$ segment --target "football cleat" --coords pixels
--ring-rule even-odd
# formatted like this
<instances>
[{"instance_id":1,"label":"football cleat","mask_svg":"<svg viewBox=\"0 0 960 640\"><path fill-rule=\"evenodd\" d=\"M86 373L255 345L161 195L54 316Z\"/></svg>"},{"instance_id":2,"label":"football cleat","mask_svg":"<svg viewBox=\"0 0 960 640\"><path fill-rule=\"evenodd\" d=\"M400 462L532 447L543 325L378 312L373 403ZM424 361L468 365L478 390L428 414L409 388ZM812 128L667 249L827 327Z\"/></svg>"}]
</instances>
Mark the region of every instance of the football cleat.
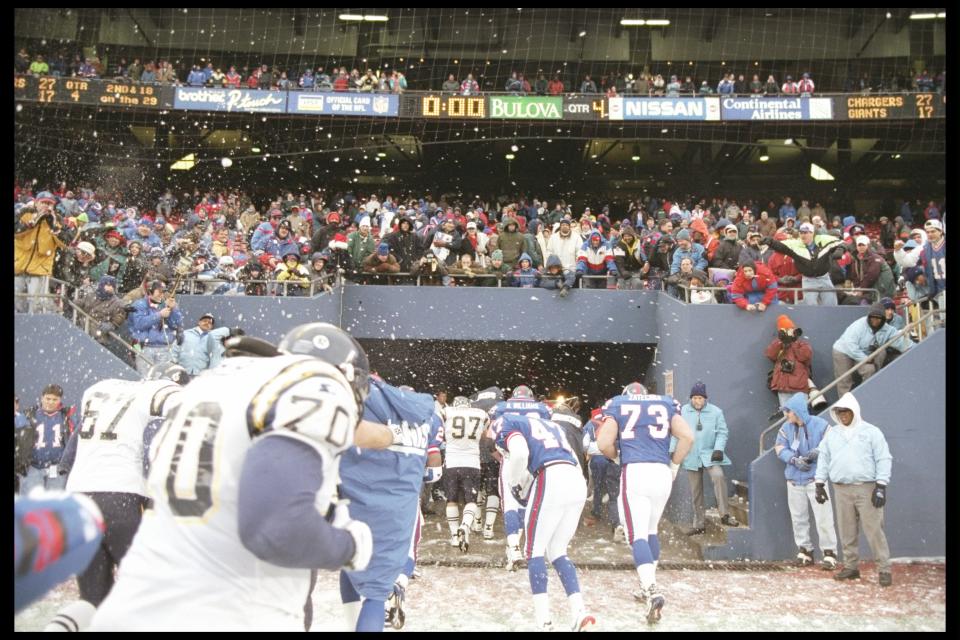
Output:
<instances>
[{"instance_id":1,"label":"football cleat","mask_svg":"<svg viewBox=\"0 0 960 640\"><path fill-rule=\"evenodd\" d=\"M596 626L596 619L591 615L582 613L572 627L572 631L577 632L586 632L595 631L594 627Z\"/></svg>"},{"instance_id":2,"label":"football cleat","mask_svg":"<svg viewBox=\"0 0 960 640\"><path fill-rule=\"evenodd\" d=\"M458 528L456 536L457 540L457 545L462 553L466 553L469 549L469 528L462 525Z\"/></svg>"},{"instance_id":3,"label":"football cleat","mask_svg":"<svg viewBox=\"0 0 960 640\"><path fill-rule=\"evenodd\" d=\"M626 541L625 532L623 525L617 525L614 529L614 535L615 541L619 541L624 542Z\"/></svg>"},{"instance_id":4,"label":"football cleat","mask_svg":"<svg viewBox=\"0 0 960 640\"><path fill-rule=\"evenodd\" d=\"M633 596L638 602L643 603L647 603L647 594L642 585L638 591L633 592Z\"/></svg>"},{"instance_id":5,"label":"football cleat","mask_svg":"<svg viewBox=\"0 0 960 640\"><path fill-rule=\"evenodd\" d=\"M654 624L660 621L661 617L661 611L665 603L665 597L659 590L656 584L652 584L646 589L647 599L647 615L646 617L648 624Z\"/></svg>"},{"instance_id":6,"label":"football cleat","mask_svg":"<svg viewBox=\"0 0 960 640\"><path fill-rule=\"evenodd\" d=\"M512 546L514 547L507 546L507 562L506 566L508 571L515 571L522 567L521 566L523 561L523 556L519 546Z\"/></svg>"},{"instance_id":7,"label":"football cleat","mask_svg":"<svg viewBox=\"0 0 960 640\"><path fill-rule=\"evenodd\" d=\"M387 601L386 622L395 629L400 629L404 626L405 620L405 614L403 610L403 606L405 597L405 589L400 585L395 582L393 590Z\"/></svg>"},{"instance_id":8,"label":"football cleat","mask_svg":"<svg viewBox=\"0 0 960 640\"><path fill-rule=\"evenodd\" d=\"M551 632L555 630L552 621L550 621L543 623L540 627L540 631L549 632Z\"/></svg>"},{"instance_id":9,"label":"football cleat","mask_svg":"<svg viewBox=\"0 0 960 640\"><path fill-rule=\"evenodd\" d=\"M492 540L494 536L494 532L493 525L483 525L483 539L487 541Z\"/></svg>"}]
</instances>

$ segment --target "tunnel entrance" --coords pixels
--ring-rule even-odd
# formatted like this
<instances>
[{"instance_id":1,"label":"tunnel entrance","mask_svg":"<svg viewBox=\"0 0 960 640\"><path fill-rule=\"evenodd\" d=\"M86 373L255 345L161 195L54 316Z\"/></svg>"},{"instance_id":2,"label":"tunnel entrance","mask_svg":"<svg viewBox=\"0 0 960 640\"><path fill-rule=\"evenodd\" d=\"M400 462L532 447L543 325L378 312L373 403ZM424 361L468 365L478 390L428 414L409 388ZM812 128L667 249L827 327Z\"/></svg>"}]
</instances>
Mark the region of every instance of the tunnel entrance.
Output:
<instances>
[{"instance_id":1,"label":"tunnel entrance","mask_svg":"<svg viewBox=\"0 0 960 640\"><path fill-rule=\"evenodd\" d=\"M643 381L656 352L656 344L569 343L525 341L457 340L393 340L359 339L368 355L372 368L392 384L408 384L417 390L434 394L442 390L447 391L449 400L458 395L467 395L495 384L508 393L517 385L526 384L538 395L549 398L579 396L582 417L587 417L591 408L598 406L611 397L620 393L624 385L635 380Z\"/></svg>"}]
</instances>

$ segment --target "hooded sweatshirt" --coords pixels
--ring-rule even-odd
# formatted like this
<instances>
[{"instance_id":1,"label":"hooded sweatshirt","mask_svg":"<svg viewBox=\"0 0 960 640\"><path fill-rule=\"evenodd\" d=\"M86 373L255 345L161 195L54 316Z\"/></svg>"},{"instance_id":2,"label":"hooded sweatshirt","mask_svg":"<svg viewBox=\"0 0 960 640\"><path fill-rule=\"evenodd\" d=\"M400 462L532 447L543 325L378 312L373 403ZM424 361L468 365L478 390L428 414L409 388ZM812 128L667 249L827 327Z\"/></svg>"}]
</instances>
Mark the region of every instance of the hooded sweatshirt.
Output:
<instances>
[{"instance_id":1,"label":"hooded sweatshirt","mask_svg":"<svg viewBox=\"0 0 960 640\"><path fill-rule=\"evenodd\" d=\"M523 253L518 260L518 265L513 274L513 278L512 282L513 286L524 288L532 288L539 285L540 277L540 272L532 266L533 262L531 258L527 253ZM523 268L521 264L525 260L529 262L527 268Z\"/></svg>"},{"instance_id":2,"label":"hooded sweatshirt","mask_svg":"<svg viewBox=\"0 0 960 640\"><path fill-rule=\"evenodd\" d=\"M605 244L599 231L593 231L582 245L577 257L577 272L588 275L604 275L608 273L619 275L612 250ZM600 239L599 246L595 248L590 245L594 238Z\"/></svg>"},{"instance_id":3,"label":"hooded sweatshirt","mask_svg":"<svg viewBox=\"0 0 960 640\"><path fill-rule=\"evenodd\" d=\"M830 416L837 424L832 426L820 444L815 477L818 483L825 482L829 479L832 483L872 483L889 484L892 464L892 456L885 438L879 428L861 419L859 404L851 392L846 392L831 409ZM837 416L836 411L841 408L852 410L854 415L850 426L844 426Z\"/></svg>"},{"instance_id":4,"label":"hooded sweatshirt","mask_svg":"<svg viewBox=\"0 0 960 640\"><path fill-rule=\"evenodd\" d=\"M884 344L893 338L897 331L893 326L884 322L879 329L875 330L869 325L869 316L879 314L880 318L884 317L882 305L876 304L870 308L868 315L852 322L833 345L833 349L857 361L862 360L869 356L874 345L879 346Z\"/></svg>"},{"instance_id":5,"label":"hooded sweatshirt","mask_svg":"<svg viewBox=\"0 0 960 640\"><path fill-rule=\"evenodd\" d=\"M785 473L786 479L797 484L804 485L814 481L818 460L811 462L809 470L803 471L789 462L795 457L804 457L817 448L831 427L827 421L819 417L810 415L807 408L808 396L804 393L795 393L783 406L794 413L803 421L803 425L797 425L790 421L784 422L779 431L774 449L777 456L786 464Z\"/></svg>"}]
</instances>

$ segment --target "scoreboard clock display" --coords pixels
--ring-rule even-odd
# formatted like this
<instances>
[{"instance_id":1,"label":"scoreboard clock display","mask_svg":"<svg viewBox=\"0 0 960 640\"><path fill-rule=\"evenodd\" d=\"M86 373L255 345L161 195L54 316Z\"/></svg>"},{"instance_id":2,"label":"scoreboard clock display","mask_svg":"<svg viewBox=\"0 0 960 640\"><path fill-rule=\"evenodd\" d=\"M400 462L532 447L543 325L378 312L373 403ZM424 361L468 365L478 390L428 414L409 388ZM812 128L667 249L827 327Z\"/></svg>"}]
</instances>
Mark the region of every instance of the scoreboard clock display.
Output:
<instances>
[{"instance_id":1,"label":"scoreboard clock display","mask_svg":"<svg viewBox=\"0 0 960 640\"><path fill-rule=\"evenodd\" d=\"M79 78L45 76L39 77L15 76L14 81L15 99L34 101L42 103L74 104L160 108L164 106L161 94L170 88L153 85L129 84L104 80Z\"/></svg>"},{"instance_id":2,"label":"scoreboard clock display","mask_svg":"<svg viewBox=\"0 0 960 640\"><path fill-rule=\"evenodd\" d=\"M447 96L427 95L420 98L420 116L427 118L452 118L483 119L487 117L486 98L479 96Z\"/></svg>"}]
</instances>

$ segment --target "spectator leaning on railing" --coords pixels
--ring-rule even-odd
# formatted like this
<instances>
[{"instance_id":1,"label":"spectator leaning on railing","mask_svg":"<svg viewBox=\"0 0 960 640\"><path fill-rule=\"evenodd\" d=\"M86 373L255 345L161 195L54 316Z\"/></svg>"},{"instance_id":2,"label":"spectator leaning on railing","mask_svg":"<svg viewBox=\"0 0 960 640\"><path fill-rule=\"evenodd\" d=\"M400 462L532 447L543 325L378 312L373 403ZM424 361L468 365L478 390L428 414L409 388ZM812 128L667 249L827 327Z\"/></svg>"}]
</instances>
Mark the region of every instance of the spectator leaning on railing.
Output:
<instances>
[{"instance_id":1,"label":"spectator leaning on railing","mask_svg":"<svg viewBox=\"0 0 960 640\"><path fill-rule=\"evenodd\" d=\"M833 345L833 370L835 379L859 362L864 360L870 355L895 336L897 330L886 322L883 306L878 303L871 306L866 316L851 323ZM854 376L859 376L863 382L873 375L884 365L884 353L880 353L872 362L863 365L857 372L840 380L837 385L838 393L843 396L854 387Z\"/></svg>"}]
</instances>

